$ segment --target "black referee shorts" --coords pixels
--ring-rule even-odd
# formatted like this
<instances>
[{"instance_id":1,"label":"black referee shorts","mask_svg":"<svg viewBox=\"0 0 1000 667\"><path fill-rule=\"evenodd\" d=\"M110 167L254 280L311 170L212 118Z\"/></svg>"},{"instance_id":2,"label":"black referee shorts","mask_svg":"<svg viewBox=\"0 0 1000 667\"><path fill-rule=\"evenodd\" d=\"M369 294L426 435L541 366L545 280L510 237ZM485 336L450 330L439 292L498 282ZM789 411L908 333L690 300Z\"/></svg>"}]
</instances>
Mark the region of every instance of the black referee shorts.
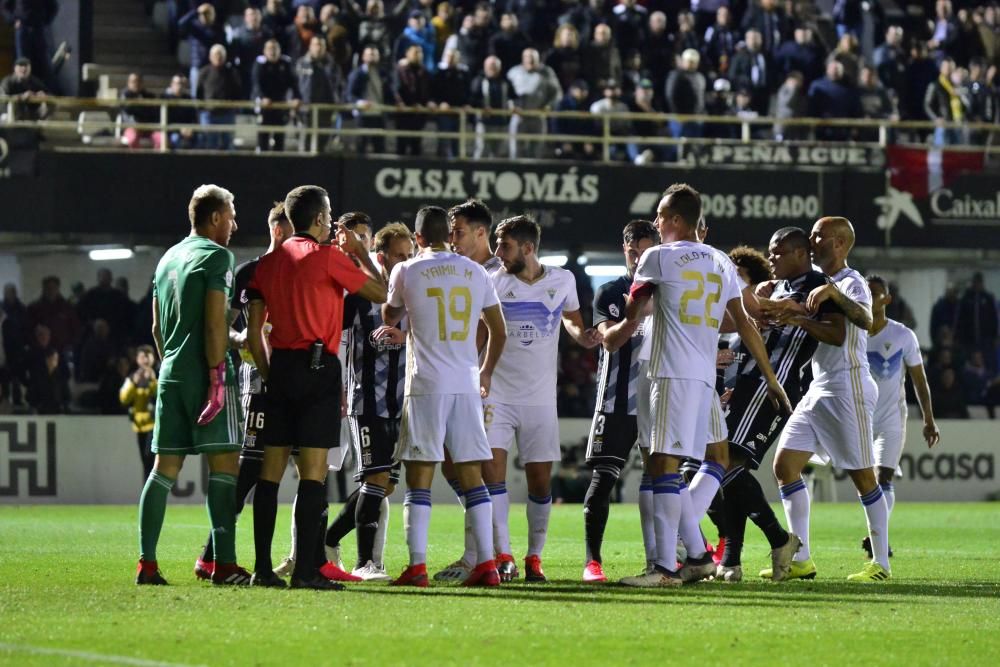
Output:
<instances>
[{"instance_id":1,"label":"black referee shorts","mask_svg":"<svg viewBox=\"0 0 1000 667\"><path fill-rule=\"evenodd\" d=\"M260 393L254 393L243 396L243 402L246 407L244 412L245 424L245 429L240 458L242 460L263 461L264 447L259 443L258 436L264 422L264 395ZM298 447L292 447L291 456L298 456L299 452Z\"/></svg>"},{"instance_id":2,"label":"black referee shorts","mask_svg":"<svg viewBox=\"0 0 1000 667\"><path fill-rule=\"evenodd\" d=\"M392 419L366 415L349 415L348 420L352 443L358 462L358 469L354 481L361 482L366 475L389 471L391 483L398 483L399 477L400 463L393 458L394 453L399 434L400 419Z\"/></svg>"},{"instance_id":3,"label":"black referee shorts","mask_svg":"<svg viewBox=\"0 0 1000 667\"><path fill-rule=\"evenodd\" d=\"M276 446L306 448L330 448L339 446L341 393L341 367L337 356L323 352L320 361L321 365L317 370L310 367L311 350L293 350L275 349L271 355L270 373L259 413L263 418L257 417L259 429L256 435L256 444L261 447Z\"/></svg>"},{"instance_id":4,"label":"black referee shorts","mask_svg":"<svg viewBox=\"0 0 1000 667\"><path fill-rule=\"evenodd\" d=\"M752 470L757 469L770 448L778 438L785 423L790 415L784 415L774 407L768 397L766 382L755 378L739 377L728 404L728 413L726 417L731 452L740 454L747 458L747 467Z\"/></svg>"},{"instance_id":5,"label":"black referee shorts","mask_svg":"<svg viewBox=\"0 0 1000 667\"><path fill-rule=\"evenodd\" d=\"M596 412L593 419L588 441L586 462L591 467L601 464L608 464L615 465L620 469L625 466L638 439L637 417L633 415L600 412Z\"/></svg>"}]
</instances>

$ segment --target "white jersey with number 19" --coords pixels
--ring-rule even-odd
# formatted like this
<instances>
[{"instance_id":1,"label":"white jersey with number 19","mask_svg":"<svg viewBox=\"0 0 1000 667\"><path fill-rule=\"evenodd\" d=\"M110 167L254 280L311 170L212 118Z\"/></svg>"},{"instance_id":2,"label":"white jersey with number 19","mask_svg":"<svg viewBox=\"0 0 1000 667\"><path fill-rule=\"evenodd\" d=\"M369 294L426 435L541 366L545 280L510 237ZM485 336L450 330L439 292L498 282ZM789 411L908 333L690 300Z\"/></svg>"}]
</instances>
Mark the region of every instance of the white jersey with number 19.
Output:
<instances>
[{"instance_id":1,"label":"white jersey with number 19","mask_svg":"<svg viewBox=\"0 0 1000 667\"><path fill-rule=\"evenodd\" d=\"M476 346L476 329L483 309L499 303L492 283L485 269L474 261L450 252L424 250L416 257L394 267L389 280L388 303L394 307L405 307L409 321L407 357L406 395L479 394L479 361Z\"/></svg>"},{"instance_id":2,"label":"white jersey with number 19","mask_svg":"<svg viewBox=\"0 0 1000 667\"><path fill-rule=\"evenodd\" d=\"M652 331L649 337L652 341L648 374L652 378L699 380L714 388L716 372L716 360L719 331L728 301L741 297L742 285L735 267L725 254L710 246L696 242L678 241L655 246L645 251L639 262L634 280L635 284L652 284L656 286Z\"/></svg>"}]
</instances>

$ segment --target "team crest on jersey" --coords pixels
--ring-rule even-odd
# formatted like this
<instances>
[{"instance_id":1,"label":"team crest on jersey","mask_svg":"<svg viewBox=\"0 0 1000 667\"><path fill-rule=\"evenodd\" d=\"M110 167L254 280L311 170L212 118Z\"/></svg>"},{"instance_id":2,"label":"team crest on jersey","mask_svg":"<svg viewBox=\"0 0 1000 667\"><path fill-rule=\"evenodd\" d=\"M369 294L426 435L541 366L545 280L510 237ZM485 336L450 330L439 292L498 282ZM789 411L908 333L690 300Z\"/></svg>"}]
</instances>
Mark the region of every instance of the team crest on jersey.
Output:
<instances>
[{"instance_id":1,"label":"team crest on jersey","mask_svg":"<svg viewBox=\"0 0 1000 667\"><path fill-rule=\"evenodd\" d=\"M615 304L611 304L609 307L609 312L612 317L619 318L620 316L620 312L618 306Z\"/></svg>"},{"instance_id":2,"label":"team crest on jersey","mask_svg":"<svg viewBox=\"0 0 1000 667\"><path fill-rule=\"evenodd\" d=\"M888 353L890 351L891 347L891 343L887 343L889 342L883 344L886 352Z\"/></svg>"},{"instance_id":3,"label":"team crest on jersey","mask_svg":"<svg viewBox=\"0 0 1000 667\"><path fill-rule=\"evenodd\" d=\"M547 293L550 299L555 298L555 296L557 292L557 290L553 289L549 289L548 288Z\"/></svg>"}]
</instances>

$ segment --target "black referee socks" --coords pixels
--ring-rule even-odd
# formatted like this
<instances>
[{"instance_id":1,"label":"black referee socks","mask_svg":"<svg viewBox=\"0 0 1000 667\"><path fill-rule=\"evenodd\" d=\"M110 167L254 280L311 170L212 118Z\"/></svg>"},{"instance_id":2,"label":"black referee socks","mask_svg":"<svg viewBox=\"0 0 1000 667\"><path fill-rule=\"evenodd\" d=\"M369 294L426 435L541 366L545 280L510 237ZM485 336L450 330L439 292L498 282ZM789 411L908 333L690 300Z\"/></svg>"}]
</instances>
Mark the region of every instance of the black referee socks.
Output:
<instances>
[{"instance_id":1,"label":"black referee socks","mask_svg":"<svg viewBox=\"0 0 1000 667\"><path fill-rule=\"evenodd\" d=\"M297 496L294 519L296 527L296 552L299 556L296 560L293 576L303 580L310 580L316 576L318 569L314 559L309 556L315 553L316 543L319 538L320 519L325 505L325 491L323 482L311 480L300 479Z\"/></svg>"},{"instance_id":2,"label":"black referee socks","mask_svg":"<svg viewBox=\"0 0 1000 667\"><path fill-rule=\"evenodd\" d=\"M273 570L273 564L271 558L271 550L277 512L279 483L261 480L257 483L253 505L254 540L255 550L255 572L264 573Z\"/></svg>"}]
</instances>

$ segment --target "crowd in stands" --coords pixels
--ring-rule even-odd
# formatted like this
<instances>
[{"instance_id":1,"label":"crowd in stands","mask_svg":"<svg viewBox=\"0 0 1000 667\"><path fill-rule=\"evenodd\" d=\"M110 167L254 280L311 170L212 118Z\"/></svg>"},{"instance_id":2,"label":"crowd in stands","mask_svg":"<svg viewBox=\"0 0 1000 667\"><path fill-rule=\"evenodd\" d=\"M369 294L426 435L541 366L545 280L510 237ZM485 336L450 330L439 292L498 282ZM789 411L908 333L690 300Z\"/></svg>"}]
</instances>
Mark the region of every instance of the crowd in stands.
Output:
<instances>
[{"instance_id":1,"label":"crowd in stands","mask_svg":"<svg viewBox=\"0 0 1000 667\"><path fill-rule=\"evenodd\" d=\"M323 127L424 129L430 120L423 110L473 109L478 132L510 132L510 141L476 140L475 156L537 156L544 152L583 160L600 154L586 138L600 133L601 122L585 117L552 119L548 128L539 117L490 115L491 110L570 110L600 114L623 111L698 114L744 118L857 118L985 122L997 121L1000 50L1000 9L996 1L902 3L904 14L889 19L877 0L836 0L828 22L811 0L450 0L211 0L170 0L172 37L189 45L191 67L186 77L178 75L167 91L145 91L139 78L122 92L125 116L143 123L159 111L126 104L136 97L192 97L202 100L247 100L264 127L285 126L312 102L353 104L353 111L320 118ZM611 134L623 136L739 137L739 125L620 120L612 123ZM225 149L231 145L231 134L207 131L200 136L151 137L156 146L166 139L174 149L194 145ZM614 147L614 158L643 161L671 159L664 145L625 144ZM938 127L928 138L938 144L985 143L988 133ZM802 138L802 127L760 126L754 134L768 138ZM527 136L547 131L581 139L545 149ZM232 125L234 110L219 109L200 113L201 125ZM830 126L816 131L817 140L858 139L858 130ZM261 130L257 150L283 150L285 133ZM421 140L404 136L394 146L400 154L421 154ZM433 115L438 131L454 131L459 126L455 115ZM457 151L454 139L439 139L437 155L450 158ZM385 151L380 137L358 141L358 151ZM376 111L380 105L417 110L409 113ZM6 6L24 6L28 0L4 0ZM273 109L275 102L292 102L292 109Z\"/></svg>"},{"instance_id":2,"label":"crowd in stands","mask_svg":"<svg viewBox=\"0 0 1000 667\"><path fill-rule=\"evenodd\" d=\"M96 286L87 289L77 282L65 296L58 276L45 277L38 298L25 305L13 284L5 285L0 312L0 414L16 411L42 414L75 413L122 414L128 410L119 402L119 392L125 380L137 371L136 352L151 344L151 293L147 293L138 303L131 300L127 281L104 268L98 270ZM964 419L970 417L969 406L980 406L992 420L1000 403L1000 309L995 295L985 290L983 276L977 272L964 289L954 284L934 303L928 325L933 344L926 352L926 370L937 418ZM558 404L561 417L588 417L592 415L597 367L597 353L580 348L566 335L560 342ZM592 322L593 287L579 260L581 249L572 250L564 267L575 274L583 319ZM887 316L915 330L919 324L895 284L889 284L893 300L887 307Z\"/></svg>"}]
</instances>

